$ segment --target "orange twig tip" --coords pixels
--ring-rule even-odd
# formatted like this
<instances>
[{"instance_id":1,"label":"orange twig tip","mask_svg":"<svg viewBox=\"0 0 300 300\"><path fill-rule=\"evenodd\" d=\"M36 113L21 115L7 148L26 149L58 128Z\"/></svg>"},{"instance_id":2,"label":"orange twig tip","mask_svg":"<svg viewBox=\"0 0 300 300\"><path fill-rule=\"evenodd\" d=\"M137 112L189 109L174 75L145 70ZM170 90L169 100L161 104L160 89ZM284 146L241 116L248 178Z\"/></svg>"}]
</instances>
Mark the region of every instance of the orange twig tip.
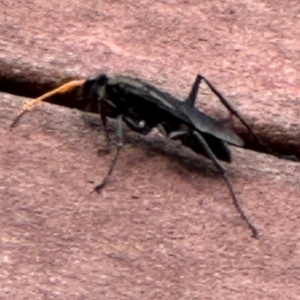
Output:
<instances>
[{"instance_id":1,"label":"orange twig tip","mask_svg":"<svg viewBox=\"0 0 300 300\"><path fill-rule=\"evenodd\" d=\"M24 114L35 106L40 102L56 94L62 94L72 90L77 87L83 86L84 80L74 80L64 84L57 88L44 94L41 96L25 104L21 110L18 114L14 121L10 126L11 128L15 127L18 122Z\"/></svg>"}]
</instances>

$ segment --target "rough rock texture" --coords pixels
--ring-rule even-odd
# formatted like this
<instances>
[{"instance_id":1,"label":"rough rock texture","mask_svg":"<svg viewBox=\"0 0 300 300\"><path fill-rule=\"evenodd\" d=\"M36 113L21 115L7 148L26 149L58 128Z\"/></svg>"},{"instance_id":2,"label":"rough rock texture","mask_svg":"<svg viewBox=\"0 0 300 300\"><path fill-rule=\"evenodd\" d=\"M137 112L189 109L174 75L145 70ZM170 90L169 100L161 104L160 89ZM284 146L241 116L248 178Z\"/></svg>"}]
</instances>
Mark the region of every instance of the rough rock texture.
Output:
<instances>
[{"instance_id":1,"label":"rough rock texture","mask_svg":"<svg viewBox=\"0 0 300 300\"><path fill-rule=\"evenodd\" d=\"M299 174L300 164L241 149L233 149L234 163L226 166L244 210L259 229L260 239L254 240L232 205L228 191L223 181L208 161L157 137L140 138L134 134L126 134L126 145L111 182L100 196L93 192L94 185L100 182L109 165L112 155L98 157L97 150L103 145L103 133L90 127L77 111L45 104L25 116L20 125L12 131L7 130L23 101L7 94L0 94L0 299L298 299L300 294ZM300 129L299 116L300 83L299 66L300 3L296 1L283 2L278 0L260 1L122 1L1 1L0 6L0 89L15 94L30 93L35 94L68 78L81 78L102 70L111 74L125 73L145 79L170 92L184 98L196 73L201 72L211 79L252 124L258 134L273 144L299 154ZM213 113L220 109L218 103L207 101L198 105Z\"/></svg>"},{"instance_id":2,"label":"rough rock texture","mask_svg":"<svg viewBox=\"0 0 300 300\"><path fill-rule=\"evenodd\" d=\"M9 299L25 299L31 295L36 299L281 299L296 299L300 292L300 269L299 226L300 208L298 202L300 191L299 182L300 164L244 150L234 150L234 163L228 167L228 171L245 211L259 229L260 237L258 241L250 237L250 233L233 207L228 191L223 181L212 168L211 163L187 152L176 152L176 145L167 145L160 139L147 138L143 143L136 135L126 136L130 143L126 145L111 182L101 195L94 193L93 188L103 177L111 160L111 156L97 157L97 150L101 145L101 134L87 125L78 112L45 104L39 109L26 116L20 125L11 132L7 129L17 111L14 97L1 94L1 187L0 191L1 265L0 296Z\"/></svg>"}]
</instances>

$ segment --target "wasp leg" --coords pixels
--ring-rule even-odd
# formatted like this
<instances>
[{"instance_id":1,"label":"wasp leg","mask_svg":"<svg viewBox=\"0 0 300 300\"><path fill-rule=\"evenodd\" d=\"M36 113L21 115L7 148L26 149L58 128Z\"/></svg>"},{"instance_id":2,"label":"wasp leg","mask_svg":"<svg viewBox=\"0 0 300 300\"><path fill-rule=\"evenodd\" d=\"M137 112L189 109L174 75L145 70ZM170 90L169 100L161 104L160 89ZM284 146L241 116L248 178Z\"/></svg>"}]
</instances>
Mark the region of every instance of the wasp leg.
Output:
<instances>
[{"instance_id":1,"label":"wasp leg","mask_svg":"<svg viewBox=\"0 0 300 300\"><path fill-rule=\"evenodd\" d=\"M127 126L132 130L141 134L146 135L151 131L151 128L146 125L145 121L141 120L136 121L131 118L132 117L124 116L123 119Z\"/></svg>"},{"instance_id":2,"label":"wasp leg","mask_svg":"<svg viewBox=\"0 0 300 300\"><path fill-rule=\"evenodd\" d=\"M98 156L101 156L101 153L110 153L111 151L111 142L108 131L107 126L107 119L105 115L101 114L100 113L101 120L105 135L105 142L106 144L104 148L98 150Z\"/></svg>"},{"instance_id":3,"label":"wasp leg","mask_svg":"<svg viewBox=\"0 0 300 300\"><path fill-rule=\"evenodd\" d=\"M195 153L200 154L206 157L211 158L207 154L205 148L204 150L203 144L195 133L196 131L191 132L186 130L180 130L178 131L174 131L169 134L169 139L180 140L183 145L189 148L195 152ZM225 161L229 163L231 162L231 155L230 151L225 142L211 135L202 132L201 136L206 142L209 148L219 160Z\"/></svg>"},{"instance_id":4,"label":"wasp leg","mask_svg":"<svg viewBox=\"0 0 300 300\"><path fill-rule=\"evenodd\" d=\"M182 138L188 134L189 133L185 130L180 130L182 131L174 131L169 134L169 138L172 139L177 140L177 139L181 140Z\"/></svg>"},{"instance_id":5,"label":"wasp leg","mask_svg":"<svg viewBox=\"0 0 300 300\"><path fill-rule=\"evenodd\" d=\"M258 140L256 136L251 128L245 120L239 113L225 98L215 87L210 81L203 76L201 75L197 75L201 77L201 80L204 80L213 93L217 96L222 103L228 110L229 112L238 118L243 125L247 128L248 132L252 135L254 139Z\"/></svg>"},{"instance_id":6,"label":"wasp leg","mask_svg":"<svg viewBox=\"0 0 300 300\"><path fill-rule=\"evenodd\" d=\"M168 134L166 130L163 125L164 124L158 123L156 127L156 128L161 135L166 138L168 137Z\"/></svg>"},{"instance_id":7,"label":"wasp leg","mask_svg":"<svg viewBox=\"0 0 300 300\"><path fill-rule=\"evenodd\" d=\"M253 237L257 238L258 234L257 230L255 227L244 213L235 195L235 193L232 185L228 177L227 176L225 168L223 167L209 147L205 140L199 133L195 131L194 133L197 137L201 143L207 155L213 162L220 172L226 182L232 197L234 205L242 218L245 222L251 231Z\"/></svg>"},{"instance_id":8,"label":"wasp leg","mask_svg":"<svg viewBox=\"0 0 300 300\"><path fill-rule=\"evenodd\" d=\"M189 106L192 107L194 107L198 92L201 82L203 78L201 75L197 75L192 87L192 88L188 97L184 102Z\"/></svg>"},{"instance_id":9,"label":"wasp leg","mask_svg":"<svg viewBox=\"0 0 300 300\"><path fill-rule=\"evenodd\" d=\"M212 83L203 76L199 75L206 83L211 90L219 99L222 103L228 110L231 114L238 118L243 125L245 126L255 142L261 149L261 150L271 154L280 158L284 158L284 156L271 149L269 146L262 143L255 133L254 133L252 129L245 120L239 113L225 98L215 87Z\"/></svg>"},{"instance_id":10,"label":"wasp leg","mask_svg":"<svg viewBox=\"0 0 300 300\"><path fill-rule=\"evenodd\" d=\"M122 120L123 115L119 115L117 118L117 127L118 125L117 134L118 139L117 146L117 151L112 162L110 167L106 175L103 180L99 185L95 187L95 191L98 193L102 192L101 191L106 185L113 171L115 166L121 150L123 146L123 139Z\"/></svg>"}]
</instances>

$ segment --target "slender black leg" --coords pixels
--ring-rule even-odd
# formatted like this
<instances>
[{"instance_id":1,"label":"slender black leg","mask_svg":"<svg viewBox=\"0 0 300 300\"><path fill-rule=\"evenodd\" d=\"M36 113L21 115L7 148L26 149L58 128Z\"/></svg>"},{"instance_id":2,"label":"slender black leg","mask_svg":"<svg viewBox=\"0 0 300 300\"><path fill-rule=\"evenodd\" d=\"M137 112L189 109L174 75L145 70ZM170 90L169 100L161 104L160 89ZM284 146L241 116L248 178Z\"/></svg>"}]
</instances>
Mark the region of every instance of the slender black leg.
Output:
<instances>
[{"instance_id":1,"label":"slender black leg","mask_svg":"<svg viewBox=\"0 0 300 300\"><path fill-rule=\"evenodd\" d=\"M185 102L188 106L193 107L195 104L196 99L201 82L204 80L213 93L217 96L222 103L228 110L229 112L237 117L247 129L252 136L257 140L256 136L250 127L245 120L238 112L225 98L215 87L210 81L203 76L199 74L196 77L189 95Z\"/></svg>"},{"instance_id":2,"label":"slender black leg","mask_svg":"<svg viewBox=\"0 0 300 300\"><path fill-rule=\"evenodd\" d=\"M261 149L261 150L271 154L280 158L285 158L284 156L271 149L271 148L263 143L262 143L245 120L239 113L225 98L215 87L212 83L203 76L199 75L206 83L211 90L219 99L232 115L236 116L244 126L245 126L255 142Z\"/></svg>"},{"instance_id":3,"label":"slender black leg","mask_svg":"<svg viewBox=\"0 0 300 300\"><path fill-rule=\"evenodd\" d=\"M98 152L99 157L103 151L104 152L109 153L111 150L111 143L109 135L107 128L107 120L106 116L105 116L101 114L100 117L101 115L101 120L105 135L106 145L103 149L99 149Z\"/></svg>"},{"instance_id":4,"label":"slender black leg","mask_svg":"<svg viewBox=\"0 0 300 300\"><path fill-rule=\"evenodd\" d=\"M201 82L203 77L201 75L197 75L192 87L192 88L188 97L185 101L186 104L191 107L194 107L198 92L200 85Z\"/></svg>"},{"instance_id":5,"label":"slender black leg","mask_svg":"<svg viewBox=\"0 0 300 300\"><path fill-rule=\"evenodd\" d=\"M109 135L107 128L107 119L105 115L100 114L102 126L104 131L105 137L105 143L106 145L102 148L98 150L98 156L102 156L103 152L105 153L109 153L111 150L111 143ZM99 127L99 123L97 123L93 121L89 120L84 117L85 122L86 122L91 126L100 128Z\"/></svg>"},{"instance_id":6,"label":"slender black leg","mask_svg":"<svg viewBox=\"0 0 300 300\"><path fill-rule=\"evenodd\" d=\"M117 127L118 125L117 134L118 139L117 146L117 150L113 160L109 169L106 175L103 180L99 185L95 187L95 191L98 193L102 192L101 191L106 185L113 171L115 166L121 150L123 146L123 140L122 121L122 115L119 115L117 119Z\"/></svg>"},{"instance_id":7,"label":"slender black leg","mask_svg":"<svg viewBox=\"0 0 300 300\"><path fill-rule=\"evenodd\" d=\"M231 194L233 201L234 205L242 218L244 220L251 231L252 232L252 236L256 238L258 237L258 232L256 228L255 227L244 213L235 195L235 193L232 185L228 177L227 176L226 171L209 147L205 140L201 135L201 134L195 131L194 133L197 137L201 143L208 157L211 159L218 169L226 182Z\"/></svg>"},{"instance_id":8,"label":"slender black leg","mask_svg":"<svg viewBox=\"0 0 300 300\"><path fill-rule=\"evenodd\" d=\"M211 90L219 99L222 103L228 110L229 111L240 120L243 125L247 128L248 132L252 135L254 139L258 140L256 136L251 128L245 120L239 113L225 98L214 86L212 83L203 76L202 75L198 75L201 77L201 81L203 79Z\"/></svg>"}]
</instances>

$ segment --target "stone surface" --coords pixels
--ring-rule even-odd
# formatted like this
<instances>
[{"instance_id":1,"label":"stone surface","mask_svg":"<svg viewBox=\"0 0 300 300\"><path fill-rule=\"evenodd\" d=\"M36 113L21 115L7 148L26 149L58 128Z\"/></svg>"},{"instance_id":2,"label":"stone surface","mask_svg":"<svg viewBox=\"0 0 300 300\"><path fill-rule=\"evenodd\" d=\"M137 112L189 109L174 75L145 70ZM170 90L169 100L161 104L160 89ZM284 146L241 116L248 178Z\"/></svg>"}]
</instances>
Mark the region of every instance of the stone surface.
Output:
<instances>
[{"instance_id":1,"label":"stone surface","mask_svg":"<svg viewBox=\"0 0 300 300\"><path fill-rule=\"evenodd\" d=\"M0 240L0 298L7 299L286 299L298 299L300 292L299 174L300 164L242 149L232 149L234 162L226 167L244 210L259 229L260 239L254 240L233 206L228 190L210 162L157 137L140 138L134 134L126 134L127 143L110 183L100 196L93 192L93 187L100 182L110 164L112 154L98 157L97 151L103 144L103 133L89 126L78 111L44 104L25 116L13 132L7 129L23 104L20 98L0 93ZM66 79L89 76L101 70L110 74L125 73L145 79L183 99L196 73L201 72L213 81L252 124L258 134L272 144L299 155L299 83L299 22L300 4L296 1L285 3L281 1L140 1L2 1L0 5L0 89L16 94L29 93L35 94ZM204 103L198 103L210 113L216 113L220 106L204 97Z\"/></svg>"},{"instance_id":2,"label":"stone surface","mask_svg":"<svg viewBox=\"0 0 300 300\"><path fill-rule=\"evenodd\" d=\"M222 299L297 299L300 292L299 283L300 238L299 227L300 209L298 202L300 194L299 179L300 167L298 163L284 161L267 155L240 149L233 151L234 163L226 167L244 210L259 229L260 240L251 239L249 231L234 208L228 191L222 179L213 168L210 162L185 151L179 152L174 144L166 143L160 138L150 137L142 140L134 134L126 135L127 143L109 185L100 196L93 191L93 187L100 182L109 166L112 155L97 157L97 151L103 144L103 133L91 128L77 111L45 104L24 117L19 125L12 131L7 131L22 102L9 95L1 94L0 203L1 252L0 298L7 299L90 299Z\"/></svg>"}]
</instances>

